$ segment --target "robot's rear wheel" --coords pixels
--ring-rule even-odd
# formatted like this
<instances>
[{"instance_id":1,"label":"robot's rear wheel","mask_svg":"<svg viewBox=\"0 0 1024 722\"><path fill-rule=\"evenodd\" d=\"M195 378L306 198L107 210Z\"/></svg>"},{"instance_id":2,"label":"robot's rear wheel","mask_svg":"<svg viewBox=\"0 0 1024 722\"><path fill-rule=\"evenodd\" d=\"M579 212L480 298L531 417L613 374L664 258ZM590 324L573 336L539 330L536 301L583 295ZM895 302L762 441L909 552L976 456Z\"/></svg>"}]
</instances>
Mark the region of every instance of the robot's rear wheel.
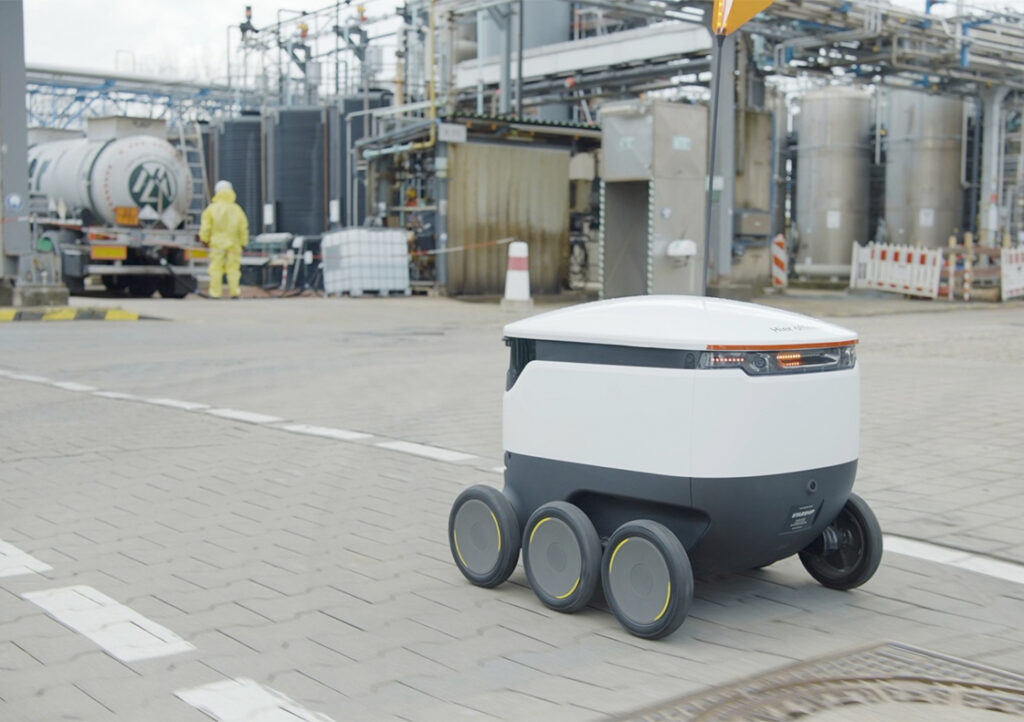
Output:
<instances>
[{"instance_id":1,"label":"robot's rear wheel","mask_svg":"<svg viewBox=\"0 0 1024 722\"><path fill-rule=\"evenodd\" d=\"M520 551L521 534L517 517L512 505L501 492L489 486L475 485L463 491L456 499L450 511L448 530L451 552L456 564L465 577L475 585L483 587L494 587L506 581L517 565Z\"/></svg>"},{"instance_id":2,"label":"robot's rear wheel","mask_svg":"<svg viewBox=\"0 0 1024 722\"><path fill-rule=\"evenodd\" d=\"M555 501L539 507L528 520L523 543L523 562L529 582L541 602L553 610L573 613L587 605L596 590L600 579L602 550L599 536L587 515L577 507L567 502Z\"/></svg>"},{"instance_id":3,"label":"robot's rear wheel","mask_svg":"<svg viewBox=\"0 0 1024 722\"><path fill-rule=\"evenodd\" d=\"M622 525L609 538L602 561L602 580L605 597L615 617L631 633L644 638L657 639L668 635L680 626L687 615L693 597L693 573L687 554L679 539L663 525L649 520L635 520Z\"/></svg>"},{"instance_id":4,"label":"robot's rear wheel","mask_svg":"<svg viewBox=\"0 0 1024 722\"><path fill-rule=\"evenodd\" d=\"M827 587L840 590L847 590L862 585L872 577L880 564L883 548L882 532L877 519L865 501L855 494L851 494L843 509L821 535L799 554L800 559L806 569L818 582Z\"/></svg>"}]
</instances>

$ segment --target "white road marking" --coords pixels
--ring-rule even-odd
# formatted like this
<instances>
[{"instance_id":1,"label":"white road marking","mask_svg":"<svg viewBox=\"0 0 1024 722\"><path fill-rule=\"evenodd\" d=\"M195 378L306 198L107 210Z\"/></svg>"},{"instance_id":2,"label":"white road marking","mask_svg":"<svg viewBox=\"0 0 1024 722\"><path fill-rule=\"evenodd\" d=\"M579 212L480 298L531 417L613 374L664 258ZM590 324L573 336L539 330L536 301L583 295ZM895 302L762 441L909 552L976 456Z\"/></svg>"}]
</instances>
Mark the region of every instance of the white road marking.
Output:
<instances>
[{"instance_id":1,"label":"white road marking","mask_svg":"<svg viewBox=\"0 0 1024 722\"><path fill-rule=\"evenodd\" d=\"M211 407L207 404L164 398L146 398L141 400L146 403L185 410L190 411L205 410Z\"/></svg>"},{"instance_id":2,"label":"white road marking","mask_svg":"<svg viewBox=\"0 0 1024 722\"><path fill-rule=\"evenodd\" d=\"M1014 563L977 555L968 555L965 559L952 563L952 565L963 569L1020 584L1024 584L1024 566Z\"/></svg>"},{"instance_id":3,"label":"white road marking","mask_svg":"<svg viewBox=\"0 0 1024 722\"><path fill-rule=\"evenodd\" d=\"M916 540L890 535L883 535L883 550L943 564L950 564L965 558L970 554L961 550L936 545Z\"/></svg>"},{"instance_id":4,"label":"white road marking","mask_svg":"<svg viewBox=\"0 0 1024 722\"><path fill-rule=\"evenodd\" d=\"M117 400L126 400L133 401L142 400L138 396L131 394L112 391L94 391L92 395L99 397Z\"/></svg>"},{"instance_id":5,"label":"white road marking","mask_svg":"<svg viewBox=\"0 0 1024 722\"><path fill-rule=\"evenodd\" d=\"M371 434L335 428L301 424L286 424L279 428L295 433L345 441L352 441L372 438Z\"/></svg>"},{"instance_id":6,"label":"white road marking","mask_svg":"<svg viewBox=\"0 0 1024 722\"><path fill-rule=\"evenodd\" d=\"M51 570L52 567L10 544L0 539L0 577L4 577L36 573Z\"/></svg>"},{"instance_id":7,"label":"white road marking","mask_svg":"<svg viewBox=\"0 0 1024 722\"><path fill-rule=\"evenodd\" d=\"M283 419L279 417L233 409L225 408L217 408L215 409L206 409L205 413L224 418L257 424L265 424L281 422Z\"/></svg>"},{"instance_id":8,"label":"white road marking","mask_svg":"<svg viewBox=\"0 0 1024 722\"><path fill-rule=\"evenodd\" d=\"M883 540L884 551L917 558L959 568L992 577L1024 585L1024 565L992 558L957 549L892 535L884 535Z\"/></svg>"},{"instance_id":9,"label":"white road marking","mask_svg":"<svg viewBox=\"0 0 1024 722\"><path fill-rule=\"evenodd\" d=\"M452 450L406 441L388 441L376 443L378 447L447 462L465 461L477 458L476 456Z\"/></svg>"},{"instance_id":10,"label":"white road marking","mask_svg":"<svg viewBox=\"0 0 1024 722\"><path fill-rule=\"evenodd\" d=\"M175 696L216 720L223 722L332 722L328 716L305 709L283 694L249 679L239 678L210 684L194 688L175 691Z\"/></svg>"},{"instance_id":11,"label":"white road marking","mask_svg":"<svg viewBox=\"0 0 1024 722\"><path fill-rule=\"evenodd\" d=\"M191 651L195 647L174 633L92 588L87 586L72 586L22 594L23 598L33 602L59 622L85 636L119 660L129 662Z\"/></svg>"},{"instance_id":12,"label":"white road marking","mask_svg":"<svg viewBox=\"0 0 1024 722\"><path fill-rule=\"evenodd\" d=\"M7 376L12 379L37 383L44 383L48 384L52 381L45 377L30 374L8 373Z\"/></svg>"},{"instance_id":13,"label":"white road marking","mask_svg":"<svg viewBox=\"0 0 1024 722\"><path fill-rule=\"evenodd\" d=\"M73 382L63 382L55 381L51 383L55 387L70 391L83 392L91 392L96 390L95 387Z\"/></svg>"}]
</instances>

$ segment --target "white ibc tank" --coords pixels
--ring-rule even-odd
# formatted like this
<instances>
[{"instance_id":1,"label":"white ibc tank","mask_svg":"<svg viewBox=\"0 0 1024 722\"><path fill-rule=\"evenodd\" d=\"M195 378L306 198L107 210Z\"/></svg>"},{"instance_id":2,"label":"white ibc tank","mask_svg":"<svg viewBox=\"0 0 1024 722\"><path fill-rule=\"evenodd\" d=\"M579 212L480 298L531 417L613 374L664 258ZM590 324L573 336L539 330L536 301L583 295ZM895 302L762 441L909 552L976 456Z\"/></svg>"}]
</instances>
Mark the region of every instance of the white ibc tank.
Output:
<instances>
[{"instance_id":1,"label":"white ibc tank","mask_svg":"<svg viewBox=\"0 0 1024 722\"><path fill-rule=\"evenodd\" d=\"M110 140L77 139L45 143L29 148L29 192L45 195L57 202L62 201L68 209L87 209L99 222L115 225L115 207L138 206L142 220L159 221L169 228L176 228L186 216L192 192L189 169L178 151L163 139L145 134Z\"/></svg>"}]
</instances>

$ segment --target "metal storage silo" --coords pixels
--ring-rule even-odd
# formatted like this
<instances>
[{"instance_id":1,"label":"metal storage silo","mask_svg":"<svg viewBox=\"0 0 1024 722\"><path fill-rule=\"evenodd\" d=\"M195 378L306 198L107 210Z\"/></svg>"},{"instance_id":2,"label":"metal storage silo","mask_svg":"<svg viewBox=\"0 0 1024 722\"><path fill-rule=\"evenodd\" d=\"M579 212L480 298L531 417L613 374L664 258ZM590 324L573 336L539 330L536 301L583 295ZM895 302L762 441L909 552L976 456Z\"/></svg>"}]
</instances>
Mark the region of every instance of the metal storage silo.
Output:
<instances>
[{"instance_id":1,"label":"metal storage silo","mask_svg":"<svg viewBox=\"0 0 1024 722\"><path fill-rule=\"evenodd\" d=\"M571 40L571 6L561 0L530 0L520 5L523 9L522 28L522 46L525 51L535 48ZM482 59L500 55L502 44L502 30L488 10L480 10L479 14L480 20L478 25L477 52ZM570 115L566 104L551 104L538 107L536 117L546 120L568 120ZM517 48L517 18L513 15L510 20L512 24L511 37L511 53L514 58Z\"/></svg>"},{"instance_id":2,"label":"metal storage silo","mask_svg":"<svg viewBox=\"0 0 1024 722\"><path fill-rule=\"evenodd\" d=\"M267 166L266 171L266 203L273 206L272 230L300 235L318 235L328 227L327 131L326 110L322 108L282 108L270 112L266 117L265 130Z\"/></svg>"},{"instance_id":3,"label":"metal storage silo","mask_svg":"<svg viewBox=\"0 0 1024 722\"><path fill-rule=\"evenodd\" d=\"M251 232L257 235L262 229L262 211L261 122L259 117L248 116L224 120L218 124L214 132L214 143L215 147L212 178L214 182L223 179L231 182L237 195L237 200L247 215Z\"/></svg>"},{"instance_id":4,"label":"metal storage silo","mask_svg":"<svg viewBox=\"0 0 1024 722\"><path fill-rule=\"evenodd\" d=\"M830 87L807 93L802 100L802 107L798 123L796 219L799 235L796 272L811 275L841 275L849 272L853 243L868 241L869 140L871 119L871 97L868 92L853 88Z\"/></svg>"},{"instance_id":5,"label":"metal storage silo","mask_svg":"<svg viewBox=\"0 0 1024 722\"><path fill-rule=\"evenodd\" d=\"M908 90L892 90L889 95L888 109L885 214L889 241L893 243L920 244L927 248L944 247L949 237L960 224L962 208L961 169L963 99L939 96Z\"/></svg>"}]
</instances>

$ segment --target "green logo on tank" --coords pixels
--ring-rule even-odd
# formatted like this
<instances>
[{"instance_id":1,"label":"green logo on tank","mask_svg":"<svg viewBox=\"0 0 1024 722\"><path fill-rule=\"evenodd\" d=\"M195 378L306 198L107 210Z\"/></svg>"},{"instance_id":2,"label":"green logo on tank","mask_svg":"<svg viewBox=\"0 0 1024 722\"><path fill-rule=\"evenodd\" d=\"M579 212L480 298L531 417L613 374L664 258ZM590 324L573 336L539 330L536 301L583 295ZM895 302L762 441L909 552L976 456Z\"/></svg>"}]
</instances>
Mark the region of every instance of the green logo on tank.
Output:
<instances>
[{"instance_id":1,"label":"green logo on tank","mask_svg":"<svg viewBox=\"0 0 1024 722\"><path fill-rule=\"evenodd\" d=\"M176 190L174 178L168 166L156 161L145 161L134 168L129 179L129 188L131 197L138 207L148 206L161 210L172 205L176 197Z\"/></svg>"}]
</instances>

